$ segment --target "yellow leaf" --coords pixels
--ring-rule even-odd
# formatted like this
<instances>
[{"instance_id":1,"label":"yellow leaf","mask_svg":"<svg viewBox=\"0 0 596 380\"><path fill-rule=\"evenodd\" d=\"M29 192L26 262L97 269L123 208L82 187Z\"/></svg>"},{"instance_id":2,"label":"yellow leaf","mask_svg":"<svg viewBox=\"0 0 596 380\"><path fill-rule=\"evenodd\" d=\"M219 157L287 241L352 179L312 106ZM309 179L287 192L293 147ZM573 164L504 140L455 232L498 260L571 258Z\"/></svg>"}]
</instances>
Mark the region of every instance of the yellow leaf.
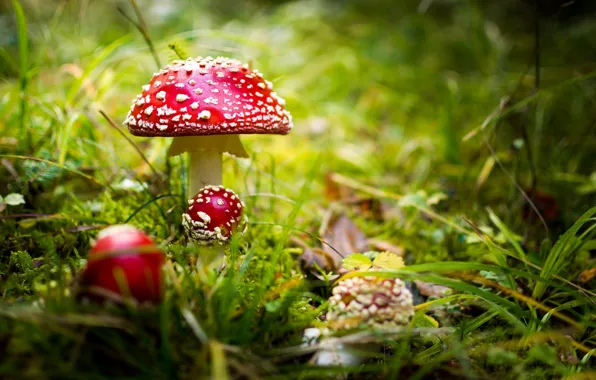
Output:
<instances>
[{"instance_id":1,"label":"yellow leaf","mask_svg":"<svg viewBox=\"0 0 596 380\"><path fill-rule=\"evenodd\" d=\"M403 259L399 256L393 253L389 252L380 252L376 257L373 262L373 266L389 269L402 269L405 265Z\"/></svg>"},{"instance_id":2,"label":"yellow leaf","mask_svg":"<svg viewBox=\"0 0 596 380\"><path fill-rule=\"evenodd\" d=\"M357 253L349 255L342 260L342 266L347 270L366 270L370 268L372 264L371 260L363 254Z\"/></svg>"}]
</instances>

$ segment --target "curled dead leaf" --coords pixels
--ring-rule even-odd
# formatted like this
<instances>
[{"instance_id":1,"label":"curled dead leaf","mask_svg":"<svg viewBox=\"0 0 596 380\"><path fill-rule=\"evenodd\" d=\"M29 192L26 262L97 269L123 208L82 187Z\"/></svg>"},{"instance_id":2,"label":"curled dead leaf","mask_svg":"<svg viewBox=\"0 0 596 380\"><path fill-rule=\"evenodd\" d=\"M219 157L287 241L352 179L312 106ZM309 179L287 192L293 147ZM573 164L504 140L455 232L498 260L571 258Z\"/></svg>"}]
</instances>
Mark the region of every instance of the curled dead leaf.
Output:
<instances>
[{"instance_id":1,"label":"curled dead leaf","mask_svg":"<svg viewBox=\"0 0 596 380\"><path fill-rule=\"evenodd\" d=\"M345 257L353 253L359 253L368 251L369 247L366 236L346 214L341 214L332 218L323 234L323 239L327 244L323 245L323 250L333 257L335 266L334 270L337 270L341 265L341 260Z\"/></svg>"},{"instance_id":2,"label":"curled dead leaf","mask_svg":"<svg viewBox=\"0 0 596 380\"><path fill-rule=\"evenodd\" d=\"M303 239L296 236L290 237L290 241L300 247L303 251L298 260L302 269L315 273L318 272L316 268L320 268L326 272L334 271L336 267L335 257L331 255L323 249L309 246Z\"/></svg>"},{"instance_id":3,"label":"curled dead leaf","mask_svg":"<svg viewBox=\"0 0 596 380\"><path fill-rule=\"evenodd\" d=\"M334 173L328 172L325 176L325 195L328 201L339 202L350 205L359 215L379 221L385 220L385 217L390 208L388 204L383 202L379 199L374 197L364 197L357 195L353 188L345 185L334 180Z\"/></svg>"},{"instance_id":4,"label":"curled dead leaf","mask_svg":"<svg viewBox=\"0 0 596 380\"><path fill-rule=\"evenodd\" d=\"M451 288L431 283L418 280L414 280L414 282L419 291L421 295L428 297L433 297L442 298L448 295L452 294L453 290Z\"/></svg>"},{"instance_id":5,"label":"curled dead leaf","mask_svg":"<svg viewBox=\"0 0 596 380\"><path fill-rule=\"evenodd\" d=\"M592 268L590 269L584 270L579 276L579 281L582 283L586 283L593 279L596 275L596 268Z\"/></svg>"},{"instance_id":6,"label":"curled dead leaf","mask_svg":"<svg viewBox=\"0 0 596 380\"><path fill-rule=\"evenodd\" d=\"M404 248L386 241L377 239L368 239L368 243L372 249L381 252L390 252L396 255L403 257L405 252Z\"/></svg>"},{"instance_id":7,"label":"curled dead leaf","mask_svg":"<svg viewBox=\"0 0 596 380\"><path fill-rule=\"evenodd\" d=\"M324 231L322 231L322 248L312 247L300 237L294 236L290 238L292 242L304 250L299 259L301 267L318 277L319 271L317 267L326 272L333 272L342 273L342 259L353 253L359 253L368 251L369 246L365 235L345 214L331 216L325 226Z\"/></svg>"}]
</instances>

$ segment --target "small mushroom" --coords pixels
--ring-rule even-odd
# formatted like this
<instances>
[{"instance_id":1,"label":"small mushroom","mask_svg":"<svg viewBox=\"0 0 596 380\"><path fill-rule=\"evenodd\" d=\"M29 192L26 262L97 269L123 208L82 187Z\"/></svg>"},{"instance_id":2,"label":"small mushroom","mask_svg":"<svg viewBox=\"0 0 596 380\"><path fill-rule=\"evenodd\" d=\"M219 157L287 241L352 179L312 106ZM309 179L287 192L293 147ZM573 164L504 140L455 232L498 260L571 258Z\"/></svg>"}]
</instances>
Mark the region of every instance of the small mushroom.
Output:
<instances>
[{"instance_id":1,"label":"small mushroom","mask_svg":"<svg viewBox=\"0 0 596 380\"><path fill-rule=\"evenodd\" d=\"M244 204L233 190L220 186L207 186L199 190L195 196L188 201L188 205L182 217L182 224L188 236L194 241L202 245L222 245L228 242L233 233L239 232L241 234L245 233L247 226L247 218L244 212Z\"/></svg>"},{"instance_id":2,"label":"small mushroom","mask_svg":"<svg viewBox=\"0 0 596 380\"><path fill-rule=\"evenodd\" d=\"M367 276L365 277L354 277L338 282L332 291L332 295L329 299L329 311L327 315L327 321L338 329L347 329L354 328L363 323L374 328L390 328L408 325L414 314L413 302L411 293L399 278L382 278Z\"/></svg>"},{"instance_id":3,"label":"small mushroom","mask_svg":"<svg viewBox=\"0 0 596 380\"><path fill-rule=\"evenodd\" d=\"M98 235L95 243L89 252L87 263L82 272L80 282L80 295L96 300L104 300L108 299L118 301L123 299L140 303L157 303L161 301L163 292L161 269L165 259L164 254L146 234L131 225L115 225L102 230Z\"/></svg>"},{"instance_id":4,"label":"small mushroom","mask_svg":"<svg viewBox=\"0 0 596 380\"><path fill-rule=\"evenodd\" d=\"M355 329L360 326L366 326L380 330L408 326L414 314L413 300L411 293L399 278L382 278L371 276L364 277L355 277L340 281L334 286L329 302L329 310L326 317L330 327L324 332L327 337L337 335ZM318 351L314 359L317 365L324 366L333 365L337 366L358 365L362 363L363 358L353 353L349 346L338 344L333 347ZM379 346L373 343L359 347L359 351L377 351Z\"/></svg>"},{"instance_id":5,"label":"small mushroom","mask_svg":"<svg viewBox=\"0 0 596 380\"><path fill-rule=\"evenodd\" d=\"M195 194L204 185L222 185L222 153L226 152L239 157L248 157L239 138L239 134L288 134L292 128L291 115L284 107L285 101L273 91L271 83L265 80L262 74L237 60L225 58L197 57L182 61L176 60L155 74L149 84L143 86L143 91L134 100L124 123L133 135L157 137L175 137L167 155L173 156L188 152L190 156L189 175L189 194Z\"/></svg>"}]
</instances>

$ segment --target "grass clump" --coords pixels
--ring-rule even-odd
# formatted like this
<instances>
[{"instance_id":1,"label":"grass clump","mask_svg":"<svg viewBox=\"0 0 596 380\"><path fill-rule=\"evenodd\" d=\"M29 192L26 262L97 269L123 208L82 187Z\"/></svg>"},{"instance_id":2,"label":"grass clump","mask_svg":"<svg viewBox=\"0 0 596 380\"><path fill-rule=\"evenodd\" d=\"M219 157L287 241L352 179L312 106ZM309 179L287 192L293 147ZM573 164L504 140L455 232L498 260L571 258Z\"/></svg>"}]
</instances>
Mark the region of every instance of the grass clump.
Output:
<instances>
[{"instance_id":1,"label":"grass clump","mask_svg":"<svg viewBox=\"0 0 596 380\"><path fill-rule=\"evenodd\" d=\"M250 1L240 5L217 1L133 2L49 2L16 0L0 7L0 76L0 350L0 378L252 378L471 378L578 379L594 377L594 270L596 184L593 165L594 127L593 7L587 1L552 9L505 0L500 6L475 2L405 1ZM229 244L225 269L221 272L204 265L200 248L188 246L180 222L186 199L186 159L166 157L168 139L123 138L118 125L135 95L159 65L179 56L224 55L250 62L273 81L297 125L289 136L243 136L251 159L224 158L224 182L243 198L250 222L247 234ZM340 337L338 342L381 342L384 350L370 354L362 365L348 368L319 368L308 363L317 347L302 343L305 328L326 326L327 299L337 275L327 264L356 251L391 250L403 256L406 267L373 275L403 278L415 296L416 314L409 329L385 335L367 329ZM97 232L107 225L130 223L151 235L167 255L165 300L153 309L79 303L71 293ZM339 214L351 221L339 227Z\"/></svg>"}]
</instances>

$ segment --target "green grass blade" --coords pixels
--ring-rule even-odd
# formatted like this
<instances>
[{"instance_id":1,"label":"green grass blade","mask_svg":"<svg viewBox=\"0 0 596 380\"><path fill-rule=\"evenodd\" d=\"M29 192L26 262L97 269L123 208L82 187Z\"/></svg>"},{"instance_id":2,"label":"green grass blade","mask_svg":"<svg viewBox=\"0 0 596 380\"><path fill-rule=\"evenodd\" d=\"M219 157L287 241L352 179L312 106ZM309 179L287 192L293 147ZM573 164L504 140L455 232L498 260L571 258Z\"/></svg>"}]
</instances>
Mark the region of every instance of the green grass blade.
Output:
<instances>
[{"instance_id":1,"label":"green grass blade","mask_svg":"<svg viewBox=\"0 0 596 380\"><path fill-rule=\"evenodd\" d=\"M9 65L10 69L14 71L15 72L19 72L19 66L18 64L4 48L0 48L0 58L1 58Z\"/></svg>"},{"instance_id":2,"label":"green grass blade","mask_svg":"<svg viewBox=\"0 0 596 380\"><path fill-rule=\"evenodd\" d=\"M568 231L559 238L547 257L543 266L540 277L544 279L549 279L554 275L558 274L568 262L567 258L581 245L581 242L577 241L576 235L580 229L596 213L596 207L593 207L581 216ZM546 290L547 286L544 282L538 282L534 288L532 295L533 299L540 299Z\"/></svg>"},{"instance_id":3,"label":"green grass blade","mask_svg":"<svg viewBox=\"0 0 596 380\"><path fill-rule=\"evenodd\" d=\"M27 136L27 150L32 146L32 137L30 131L26 131L25 127L27 111L27 103L25 98L25 94L28 82L29 54L29 42L27 21L22 6L18 0L13 0L12 2L15 10L18 34L19 67L19 87L20 93L19 128L23 136Z\"/></svg>"},{"instance_id":4,"label":"green grass blade","mask_svg":"<svg viewBox=\"0 0 596 380\"><path fill-rule=\"evenodd\" d=\"M95 69L116 49L124 44L130 40L130 36L126 35L114 41L102 49L96 54L95 54L93 59L86 67L82 75L71 85L67 94L66 100L67 104L72 104L77 94L79 93L84 82Z\"/></svg>"},{"instance_id":5,"label":"green grass blade","mask_svg":"<svg viewBox=\"0 0 596 380\"><path fill-rule=\"evenodd\" d=\"M83 177L100 185L105 186L102 183L93 177L86 174L78 170L70 168L64 165L61 165L55 162L35 157L32 157L17 155L2 154L0 157L16 159L30 160L42 162L59 168L63 170L71 172L79 175Z\"/></svg>"},{"instance_id":6,"label":"green grass blade","mask_svg":"<svg viewBox=\"0 0 596 380\"><path fill-rule=\"evenodd\" d=\"M521 259L527 260L526 254L521 246L515 238L514 234L502 221L493 211L490 207L487 210L490 219L506 238L511 245L513 246L514 250Z\"/></svg>"}]
</instances>

